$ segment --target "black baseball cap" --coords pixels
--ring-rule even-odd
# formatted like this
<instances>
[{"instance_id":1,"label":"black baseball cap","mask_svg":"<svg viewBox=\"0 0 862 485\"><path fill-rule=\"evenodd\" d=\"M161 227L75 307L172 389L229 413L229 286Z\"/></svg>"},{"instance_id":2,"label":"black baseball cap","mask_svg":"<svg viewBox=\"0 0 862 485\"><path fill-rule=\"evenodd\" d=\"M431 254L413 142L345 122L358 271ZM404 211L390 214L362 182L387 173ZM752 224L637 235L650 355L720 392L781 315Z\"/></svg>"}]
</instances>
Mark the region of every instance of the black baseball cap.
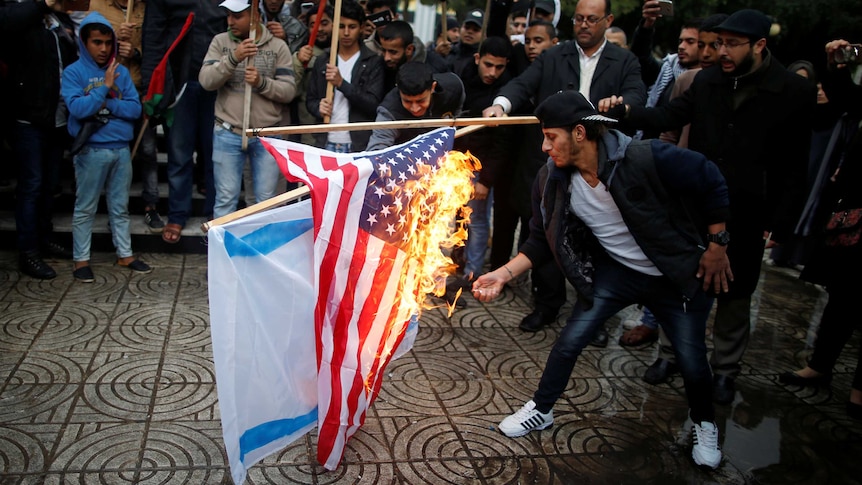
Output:
<instances>
[{"instance_id":1,"label":"black baseball cap","mask_svg":"<svg viewBox=\"0 0 862 485\"><path fill-rule=\"evenodd\" d=\"M594 105L579 92L574 90L565 90L557 93L545 99L535 110L535 116L540 120L543 128L571 127L583 121L597 121L607 123L617 123L615 119L600 115Z\"/></svg>"}]
</instances>

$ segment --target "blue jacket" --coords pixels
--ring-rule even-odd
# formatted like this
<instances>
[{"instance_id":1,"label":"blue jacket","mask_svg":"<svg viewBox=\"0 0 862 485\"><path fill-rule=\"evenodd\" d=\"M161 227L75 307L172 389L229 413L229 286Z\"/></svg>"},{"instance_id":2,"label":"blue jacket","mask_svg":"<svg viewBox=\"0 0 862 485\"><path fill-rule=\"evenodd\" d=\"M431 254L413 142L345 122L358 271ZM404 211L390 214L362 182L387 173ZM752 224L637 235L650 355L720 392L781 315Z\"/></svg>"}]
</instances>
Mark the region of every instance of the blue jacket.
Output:
<instances>
[{"instance_id":1,"label":"blue jacket","mask_svg":"<svg viewBox=\"0 0 862 485\"><path fill-rule=\"evenodd\" d=\"M708 224L728 221L729 203L727 185L717 166L698 153L655 140L634 141L617 130L609 130L599 142L598 178L605 184L618 208L629 231L644 253L679 289L681 302L692 299L702 283L695 277L701 257L707 246L705 239ZM533 188L533 214L530 224L530 237L519 250L531 260L535 268L553 256L586 305L590 308L593 299L592 282L595 258L604 256L605 252L589 228L570 211L570 183L573 170L557 168L549 158L548 164L540 170Z\"/></svg>"},{"instance_id":2,"label":"blue jacket","mask_svg":"<svg viewBox=\"0 0 862 485\"><path fill-rule=\"evenodd\" d=\"M103 106L108 110L108 123L101 127L89 138L87 145L100 148L118 148L127 147L134 136L134 124L141 114L141 106L137 92L128 70L123 65L118 65L116 71L118 75L111 90L104 85L107 66L98 66L89 54L83 41L79 38L79 59L63 71L61 94L69 110L68 131L75 138L82 126L83 121L99 113ZM92 12L81 23L81 30L88 24L99 23L111 28L110 24L100 13ZM113 62L117 51L117 42L114 34L114 49L108 65Z\"/></svg>"}]
</instances>

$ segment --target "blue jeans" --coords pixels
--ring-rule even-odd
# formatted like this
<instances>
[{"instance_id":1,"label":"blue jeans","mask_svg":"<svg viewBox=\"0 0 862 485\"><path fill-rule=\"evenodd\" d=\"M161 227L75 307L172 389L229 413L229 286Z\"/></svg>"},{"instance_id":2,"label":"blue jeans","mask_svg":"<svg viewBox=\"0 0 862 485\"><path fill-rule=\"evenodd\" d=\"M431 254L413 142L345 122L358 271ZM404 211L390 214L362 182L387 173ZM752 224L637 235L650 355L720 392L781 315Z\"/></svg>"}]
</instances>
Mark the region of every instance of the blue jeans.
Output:
<instances>
[{"instance_id":1,"label":"blue jeans","mask_svg":"<svg viewBox=\"0 0 862 485\"><path fill-rule=\"evenodd\" d=\"M324 149L336 153L351 153L352 147L352 143L340 143L326 142Z\"/></svg>"},{"instance_id":2,"label":"blue jeans","mask_svg":"<svg viewBox=\"0 0 862 485\"><path fill-rule=\"evenodd\" d=\"M468 237L466 243L465 252L466 262L463 275L468 276L477 277L483 273L485 255L488 248L488 243L490 232L490 226L491 210L493 203L493 189L490 190L487 198L483 200L471 199L467 205L471 209L470 222L468 226Z\"/></svg>"},{"instance_id":3,"label":"blue jeans","mask_svg":"<svg viewBox=\"0 0 862 485\"><path fill-rule=\"evenodd\" d=\"M174 118L172 126L167 130L167 148L168 162L167 171L169 191L168 198L168 222L185 226L192 210L192 203L194 152L198 151L198 163L204 164L207 192L204 210L208 214L212 213L215 190L213 183L212 158L213 143L212 128L215 116L214 109L216 92L205 91L197 81L189 81L181 99L174 108Z\"/></svg>"},{"instance_id":4,"label":"blue jeans","mask_svg":"<svg viewBox=\"0 0 862 485\"><path fill-rule=\"evenodd\" d=\"M680 292L666 277L645 275L622 265L607 257L597 261L594 276L594 302L591 308L586 308L581 300L577 302L549 355L538 389L534 395L537 409L546 413L565 390L577 359L581 352L591 340L597 328L625 307L637 303L642 303L654 312L671 341L683 379L692 419L696 423L714 420L714 410L712 402L712 375L707 359L705 336L706 323L713 301L712 297L701 291L690 301L684 302Z\"/></svg>"},{"instance_id":5,"label":"blue jeans","mask_svg":"<svg viewBox=\"0 0 862 485\"><path fill-rule=\"evenodd\" d=\"M129 148L113 149L103 149L87 146L74 158L76 185L76 197L72 224L73 246L73 261L90 261L90 254L92 231L101 191L104 187L112 238L118 258L132 257L129 215L128 209L129 193L132 177L132 167Z\"/></svg>"},{"instance_id":6,"label":"blue jeans","mask_svg":"<svg viewBox=\"0 0 862 485\"><path fill-rule=\"evenodd\" d=\"M215 196L214 217L218 218L235 211L240 194L243 175L243 169L247 156L251 162L254 191L256 202L260 202L276 196L278 180L282 175L274 158L264 147L258 138L253 137L248 139L247 151L243 151L241 145L241 136L220 126L216 125L213 132L213 158L215 186Z\"/></svg>"},{"instance_id":7,"label":"blue jeans","mask_svg":"<svg viewBox=\"0 0 862 485\"><path fill-rule=\"evenodd\" d=\"M65 127L45 129L17 121L14 126L14 135L11 141L16 156L17 168L17 179L15 209L15 214L17 237L17 246L20 252L38 251L41 244L48 242L53 230L52 221L54 187L59 182L60 163L69 138Z\"/></svg>"}]
</instances>

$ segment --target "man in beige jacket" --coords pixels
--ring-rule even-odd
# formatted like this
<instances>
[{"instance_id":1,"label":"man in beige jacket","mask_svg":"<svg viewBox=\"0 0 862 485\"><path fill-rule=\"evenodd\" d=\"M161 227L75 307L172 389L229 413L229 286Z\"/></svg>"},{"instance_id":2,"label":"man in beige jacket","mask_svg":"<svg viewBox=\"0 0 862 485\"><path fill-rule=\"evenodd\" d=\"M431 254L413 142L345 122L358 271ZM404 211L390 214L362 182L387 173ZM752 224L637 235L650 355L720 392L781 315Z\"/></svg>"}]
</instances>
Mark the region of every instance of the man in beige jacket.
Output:
<instances>
[{"instance_id":1,"label":"man in beige jacket","mask_svg":"<svg viewBox=\"0 0 862 485\"><path fill-rule=\"evenodd\" d=\"M213 158L216 193L215 198L214 217L218 218L234 211L240 194L243 166L247 156L251 160L255 198L258 203L276 195L276 186L281 175L274 159L256 138L249 138L247 151L242 151L241 144L245 89L246 83L252 86L249 128L276 127L281 122L283 105L290 102L296 94L296 86L290 50L284 42L276 38L260 24L255 25L256 33L254 42L250 39L251 23L251 12L248 0L226 0L219 5L228 11L228 31L213 38L199 75L199 81L205 90L218 90L215 109L215 122L213 142Z\"/></svg>"}]
</instances>

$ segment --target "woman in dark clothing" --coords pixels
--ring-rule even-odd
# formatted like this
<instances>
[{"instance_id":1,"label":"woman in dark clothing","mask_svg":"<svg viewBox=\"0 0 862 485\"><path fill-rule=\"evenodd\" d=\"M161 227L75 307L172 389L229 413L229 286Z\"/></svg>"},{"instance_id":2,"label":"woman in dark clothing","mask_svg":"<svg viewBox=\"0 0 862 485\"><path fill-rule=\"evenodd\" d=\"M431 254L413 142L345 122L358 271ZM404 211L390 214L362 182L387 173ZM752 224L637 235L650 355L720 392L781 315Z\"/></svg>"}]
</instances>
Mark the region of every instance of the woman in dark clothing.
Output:
<instances>
[{"instance_id":1,"label":"woman in dark clothing","mask_svg":"<svg viewBox=\"0 0 862 485\"><path fill-rule=\"evenodd\" d=\"M822 233L818 246L801 275L804 280L825 286L829 295L828 302L821 319L816 346L807 367L797 371L783 373L778 380L785 384L804 386L817 386L827 384L831 381L833 368L844 346L859 323L856 298L862 291L862 282L858 277L862 272L862 242L849 246L828 246ZM832 174L823 190L819 206L845 210L862 208L862 130L857 130L847 147L843 157L829 167L823 168ZM840 106L846 106L849 114L857 120L862 114L862 87L853 84L847 65L835 65L833 53L849 45L847 41L839 40L827 44L826 49L830 71L823 81L823 87L830 100ZM862 420L862 350L860 350L847 409L849 416ZM820 227L825 227L825 221L821 221Z\"/></svg>"}]
</instances>

